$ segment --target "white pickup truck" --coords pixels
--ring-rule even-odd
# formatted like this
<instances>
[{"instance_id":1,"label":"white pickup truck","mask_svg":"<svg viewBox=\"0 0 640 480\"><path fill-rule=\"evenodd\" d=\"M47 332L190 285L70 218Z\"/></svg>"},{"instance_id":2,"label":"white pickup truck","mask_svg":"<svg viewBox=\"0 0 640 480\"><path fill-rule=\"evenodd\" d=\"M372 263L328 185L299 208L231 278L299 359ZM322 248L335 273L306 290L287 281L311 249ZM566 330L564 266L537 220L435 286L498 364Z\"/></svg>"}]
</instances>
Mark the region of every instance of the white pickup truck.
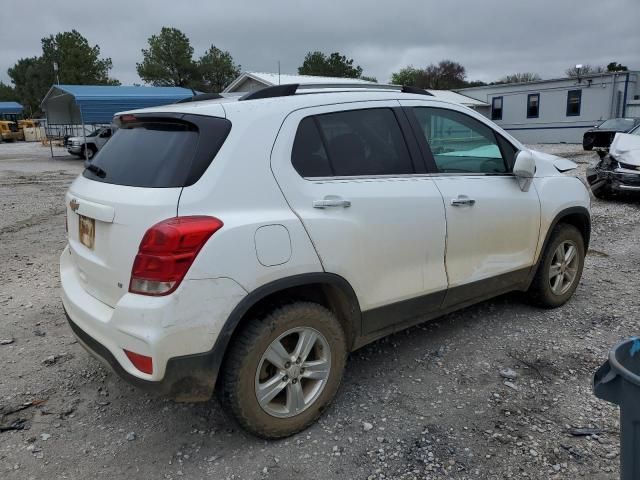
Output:
<instances>
[{"instance_id":1,"label":"white pickup truck","mask_svg":"<svg viewBox=\"0 0 640 480\"><path fill-rule=\"evenodd\" d=\"M91 160L94 156L104 145L111 137L113 132L111 127L99 127L85 137L81 136L69 137L67 140L67 151L71 154L79 156ZM85 152L85 139L86 141L86 155Z\"/></svg>"}]
</instances>

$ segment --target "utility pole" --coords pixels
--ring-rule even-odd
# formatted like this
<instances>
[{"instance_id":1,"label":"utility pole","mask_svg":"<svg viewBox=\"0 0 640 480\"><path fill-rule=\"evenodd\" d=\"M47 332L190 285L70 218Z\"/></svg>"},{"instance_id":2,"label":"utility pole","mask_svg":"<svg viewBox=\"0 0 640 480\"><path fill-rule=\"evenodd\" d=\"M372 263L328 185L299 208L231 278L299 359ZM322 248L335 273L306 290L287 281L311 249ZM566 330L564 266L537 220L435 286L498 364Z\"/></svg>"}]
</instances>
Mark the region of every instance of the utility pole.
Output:
<instances>
[{"instance_id":1,"label":"utility pole","mask_svg":"<svg viewBox=\"0 0 640 480\"><path fill-rule=\"evenodd\" d=\"M60 84L59 75L59 66L57 62L55 61L54 60L53 65L54 71L56 79L56 84L58 85Z\"/></svg>"}]
</instances>

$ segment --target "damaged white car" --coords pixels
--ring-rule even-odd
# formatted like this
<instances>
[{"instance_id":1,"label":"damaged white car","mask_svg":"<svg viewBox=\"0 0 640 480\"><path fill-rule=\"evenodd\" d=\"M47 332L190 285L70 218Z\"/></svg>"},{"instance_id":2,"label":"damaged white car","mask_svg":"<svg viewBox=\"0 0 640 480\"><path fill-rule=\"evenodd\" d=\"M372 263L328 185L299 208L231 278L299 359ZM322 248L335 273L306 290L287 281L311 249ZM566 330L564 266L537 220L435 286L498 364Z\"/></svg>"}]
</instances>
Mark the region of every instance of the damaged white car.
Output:
<instances>
[{"instance_id":1,"label":"damaged white car","mask_svg":"<svg viewBox=\"0 0 640 480\"><path fill-rule=\"evenodd\" d=\"M605 198L615 193L625 193L640 192L640 125L630 132L616 134L607 155L603 155L600 160L589 166L587 170L587 180L595 196L599 198Z\"/></svg>"}]
</instances>

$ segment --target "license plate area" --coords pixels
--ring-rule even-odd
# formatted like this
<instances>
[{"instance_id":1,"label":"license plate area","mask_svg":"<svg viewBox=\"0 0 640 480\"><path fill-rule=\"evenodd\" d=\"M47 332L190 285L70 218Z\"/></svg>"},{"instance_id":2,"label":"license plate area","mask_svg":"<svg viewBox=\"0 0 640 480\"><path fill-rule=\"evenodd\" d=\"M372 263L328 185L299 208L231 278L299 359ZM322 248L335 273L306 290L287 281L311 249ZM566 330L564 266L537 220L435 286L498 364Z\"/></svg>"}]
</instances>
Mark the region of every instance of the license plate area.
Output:
<instances>
[{"instance_id":1,"label":"license plate area","mask_svg":"<svg viewBox=\"0 0 640 480\"><path fill-rule=\"evenodd\" d=\"M95 219L91 218L81 215L79 215L79 238L80 242L88 248L92 250L94 249L95 241Z\"/></svg>"}]
</instances>

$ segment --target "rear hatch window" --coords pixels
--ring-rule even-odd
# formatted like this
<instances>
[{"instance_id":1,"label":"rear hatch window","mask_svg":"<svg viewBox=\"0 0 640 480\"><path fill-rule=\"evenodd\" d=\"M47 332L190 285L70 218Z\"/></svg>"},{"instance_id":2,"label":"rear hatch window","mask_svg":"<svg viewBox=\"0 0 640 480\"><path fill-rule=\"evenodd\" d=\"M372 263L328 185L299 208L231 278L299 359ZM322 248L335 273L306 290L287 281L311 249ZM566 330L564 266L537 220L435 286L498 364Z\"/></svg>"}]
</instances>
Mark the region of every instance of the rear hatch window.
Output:
<instances>
[{"instance_id":1,"label":"rear hatch window","mask_svg":"<svg viewBox=\"0 0 640 480\"><path fill-rule=\"evenodd\" d=\"M116 132L101 149L84 171L83 176L94 181L126 186L157 188L184 187L194 184L204 173L223 144L231 128L231 123L223 118L196 115L170 114L144 114L142 115L124 115L118 118L115 123L119 127Z\"/></svg>"}]
</instances>

